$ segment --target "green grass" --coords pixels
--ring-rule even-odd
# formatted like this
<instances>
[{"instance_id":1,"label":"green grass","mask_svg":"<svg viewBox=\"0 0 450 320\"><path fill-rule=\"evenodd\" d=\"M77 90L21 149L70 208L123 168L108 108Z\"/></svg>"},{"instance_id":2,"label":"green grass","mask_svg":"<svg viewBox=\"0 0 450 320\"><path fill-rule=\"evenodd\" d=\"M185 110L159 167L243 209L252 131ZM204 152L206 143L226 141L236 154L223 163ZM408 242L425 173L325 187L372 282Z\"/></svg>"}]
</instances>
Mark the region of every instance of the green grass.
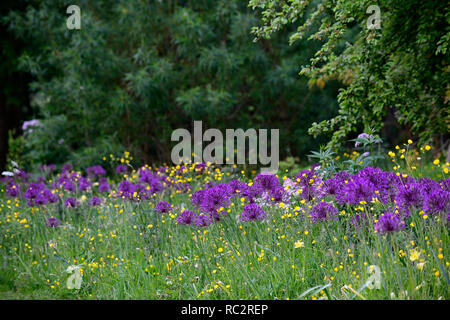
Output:
<instances>
[{"instance_id":1,"label":"green grass","mask_svg":"<svg viewBox=\"0 0 450 320\"><path fill-rule=\"evenodd\" d=\"M175 220L182 207L191 207L189 195L168 191L150 201L130 203L112 197L101 207L93 208L84 203L78 208L66 209L60 203L38 208L29 208L23 199L7 199L0 195L0 298L5 299L448 299L449 238L446 216L440 215L425 218L418 210L414 211L404 230L386 236L375 234L371 225L366 229L355 229L350 222L353 215L363 210L370 211L379 217L385 210L385 205L377 203L340 207L340 218L335 221L312 223L310 219L301 219L298 213L309 210L308 203L297 202L297 210L285 211L276 205L267 211L266 221L241 223L237 217L242 211L241 197L235 197L225 220L202 229L178 225ZM71 265L80 265L83 271L81 289L67 289L66 282L70 274L64 271ZM372 264L381 270L381 288L363 288L357 295L353 292L362 288L371 275L369 268ZM174 205L173 214L159 215L152 209L161 198ZM234 176L212 172L207 176L191 177L195 183L203 183L205 178L227 180ZM63 222L59 228L47 228L44 223L49 216L56 216ZM418 260L412 261L415 251L420 253Z\"/></svg>"}]
</instances>

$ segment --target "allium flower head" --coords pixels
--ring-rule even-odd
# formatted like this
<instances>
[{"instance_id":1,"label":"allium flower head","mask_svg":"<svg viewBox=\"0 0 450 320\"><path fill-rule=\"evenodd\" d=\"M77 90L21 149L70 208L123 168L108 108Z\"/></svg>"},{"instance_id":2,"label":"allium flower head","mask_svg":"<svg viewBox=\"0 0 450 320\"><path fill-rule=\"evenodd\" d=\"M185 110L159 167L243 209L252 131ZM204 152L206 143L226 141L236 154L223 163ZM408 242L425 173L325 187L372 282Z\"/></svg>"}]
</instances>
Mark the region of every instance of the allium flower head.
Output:
<instances>
[{"instance_id":1,"label":"allium flower head","mask_svg":"<svg viewBox=\"0 0 450 320\"><path fill-rule=\"evenodd\" d=\"M386 233L399 231L405 227L405 223L404 223L399 215L390 211L388 211L388 212L381 216L375 225L375 230L379 233Z\"/></svg>"},{"instance_id":2,"label":"allium flower head","mask_svg":"<svg viewBox=\"0 0 450 320\"><path fill-rule=\"evenodd\" d=\"M86 170L88 176L92 177L105 175L106 173L105 169L100 165L94 165L96 166L88 167Z\"/></svg>"},{"instance_id":3,"label":"allium flower head","mask_svg":"<svg viewBox=\"0 0 450 320\"><path fill-rule=\"evenodd\" d=\"M101 203L101 199L97 197L93 197L89 200L88 205L91 206L96 206L100 204Z\"/></svg>"},{"instance_id":4,"label":"allium flower head","mask_svg":"<svg viewBox=\"0 0 450 320\"><path fill-rule=\"evenodd\" d=\"M67 163L63 165L61 169L62 174L63 173L67 173L73 170L73 168L72 164L68 163Z\"/></svg>"},{"instance_id":5,"label":"allium flower head","mask_svg":"<svg viewBox=\"0 0 450 320\"><path fill-rule=\"evenodd\" d=\"M204 215L198 215L195 221L194 222L195 226L200 227L205 227L211 224L212 222L212 221L208 216Z\"/></svg>"},{"instance_id":6,"label":"allium flower head","mask_svg":"<svg viewBox=\"0 0 450 320\"><path fill-rule=\"evenodd\" d=\"M184 210L184 211L180 213L180 215L176 218L178 224L185 225L191 225L195 223L197 219L197 215L193 212L188 210Z\"/></svg>"},{"instance_id":7,"label":"allium flower head","mask_svg":"<svg viewBox=\"0 0 450 320\"><path fill-rule=\"evenodd\" d=\"M79 201L72 197L70 197L65 200L64 205L68 208L74 208L78 206L80 204Z\"/></svg>"},{"instance_id":8,"label":"allium flower head","mask_svg":"<svg viewBox=\"0 0 450 320\"><path fill-rule=\"evenodd\" d=\"M430 214L435 214L441 212L450 212L450 192L445 191L439 188L436 188L425 194L423 203L423 207L424 211Z\"/></svg>"},{"instance_id":9,"label":"allium flower head","mask_svg":"<svg viewBox=\"0 0 450 320\"><path fill-rule=\"evenodd\" d=\"M21 192L20 187L19 185L13 182L6 184L6 192L8 196L13 197L13 198L18 197Z\"/></svg>"},{"instance_id":10,"label":"allium flower head","mask_svg":"<svg viewBox=\"0 0 450 320\"><path fill-rule=\"evenodd\" d=\"M54 228L59 226L60 225L60 221L57 218L51 217L49 218L48 218L46 222L46 226L49 227Z\"/></svg>"},{"instance_id":11,"label":"allium flower head","mask_svg":"<svg viewBox=\"0 0 450 320\"><path fill-rule=\"evenodd\" d=\"M203 212L212 214L216 212L220 207L225 207L229 205L229 201L232 195L232 191L231 187L227 184L221 184L206 190L205 191L204 195L200 204L200 208Z\"/></svg>"},{"instance_id":12,"label":"allium flower head","mask_svg":"<svg viewBox=\"0 0 450 320\"><path fill-rule=\"evenodd\" d=\"M264 191L270 191L278 187L280 187L280 183L278 179L274 174L270 173L259 173L255 178L255 184L260 186L263 190Z\"/></svg>"},{"instance_id":13,"label":"allium flower head","mask_svg":"<svg viewBox=\"0 0 450 320\"><path fill-rule=\"evenodd\" d=\"M243 211L241 215L241 221L245 222L248 221L260 220L264 220L265 216L265 212L264 211L261 207L254 203L249 204L245 205Z\"/></svg>"},{"instance_id":14,"label":"allium flower head","mask_svg":"<svg viewBox=\"0 0 450 320\"><path fill-rule=\"evenodd\" d=\"M166 201L160 201L155 207L155 211L163 214L168 213L169 213L173 210L171 204Z\"/></svg>"},{"instance_id":15,"label":"allium flower head","mask_svg":"<svg viewBox=\"0 0 450 320\"><path fill-rule=\"evenodd\" d=\"M119 174L124 173L128 171L128 167L125 165L119 165L115 168L115 172Z\"/></svg>"}]
</instances>

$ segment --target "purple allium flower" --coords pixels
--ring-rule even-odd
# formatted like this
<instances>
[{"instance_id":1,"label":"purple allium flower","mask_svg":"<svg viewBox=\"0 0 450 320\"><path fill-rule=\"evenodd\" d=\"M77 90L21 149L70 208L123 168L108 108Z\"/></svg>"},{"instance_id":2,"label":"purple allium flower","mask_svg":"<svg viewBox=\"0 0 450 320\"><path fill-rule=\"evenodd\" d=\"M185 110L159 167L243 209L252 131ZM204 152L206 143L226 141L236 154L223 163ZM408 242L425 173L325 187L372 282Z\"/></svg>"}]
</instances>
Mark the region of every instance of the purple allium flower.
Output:
<instances>
[{"instance_id":1,"label":"purple allium flower","mask_svg":"<svg viewBox=\"0 0 450 320\"><path fill-rule=\"evenodd\" d=\"M221 184L206 190L200 204L200 209L206 213L215 214L220 207L225 207L229 205L229 201L232 195L232 190L229 185L225 184Z\"/></svg>"},{"instance_id":2,"label":"purple allium flower","mask_svg":"<svg viewBox=\"0 0 450 320\"><path fill-rule=\"evenodd\" d=\"M261 187L263 191L270 191L278 187L280 187L280 183L278 179L274 174L270 173L259 173L255 178L255 184Z\"/></svg>"},{"instance_id":3,"label":"purple allium flower","mask_svg":"<svg viewBox=\"0 0 450 320\"><path fill-rule=\"evenodd\" d=\"M423 207L424 211L430 214L435 214L439 212L450 212L450 192L445 191L439 188L440 189L434 189L429 192L424 196Z\"/></svg>"},{"instance_id":4,"label":"purple allium flower","mask_svg":"<svg viewBox=\"0 0 450 320\"><path fill-rule=\"evenodd\" d=\"M43 196L45 196L45 197L49 203L54 203L58 201L59 199L58 195L54 193L50 190L46 188L42 192Z\"/></svg>"},{"instance_id":5,"label":"purple allium flower","mask_svg":"<svg viewBox=\"0 0 450 320\"><path fill-rule=\"evenodd\" d=\"M65 200L64 205L68 208L73 208L78 206L79 205L79 201L72 197L70 197Z\"/></svg>"},{"instance_id":6,"label":"purple allium flower","mask_svg":"<svg viewBox=\"0 0 450 320\"><path fill-rule=\"evenodd\" d=\"M336 219L336 218L338 214L338 210L330 203L324 202L320 202L320 203L312 207L311 211L312 221L315 222L324 221L330 219Z\"/></svg>"},{"instance_id":7,"label":"purple allium flower","mask_svg":"<svg viewBox=\"0 0 450 320\"><path fill-rule=\"evenodd\" d=\"M120 183L118 189L118 196L123 198L126 199L131 199L133 194L135 190L135 186L130 182L126 180Z\"/></svg>"},{"instance_id":8,"label":"purple allium flower","mask_svg":"<svg viewBox=\"0 0 450 320\"><path fill-rule=\"evenodd\" d=\"M108 183L107 182L104 182L100 183L98 187L98 191L101 193L105 193L110 191L110 187Z\"/></svg>"},{"instance_id":9,"label":"purple allium flower","mask_svg":"<svg viewBox=\"0 0 450 320\"><path fill-rule=\"evenodd\" d=\"M198 215L194 223L197 227L205 227L211 224L212 222L212 221L208 216L204 215Z\"/></svg>"},{"instance_id":10,"label":"purple allium flower","mask_svg":"<svg viewBox=\"0 0 450 320\"><path fill-rule=\"evenodd\" d=\"M361 203L361 201L370 202L376 195L376 189L374 185L369 181L363 178L355 176L351 180L344 184L340 191L336 196L336 200L341 204L352 204L357 205Z\"/></svg>"},{"instance_id":11,"label":"purple allium flower","mask_svg":"<svg viewBox=\"0 0 450 320\"><path fill-rule=\"evenodd\" d=\"M302 191L301 198L305 200L310 201L317 196L322 196L323 190L317 188L323 183L321 179L317 176L315 170L309 170L304 170L300 172L296 175L296 181L297 185Z\"/></svg>"},{"instance_id":12,"label":"purple allium flower","mask_svg":"<svg viewBox=\"0 0 450 320\"><path fill-rule=\"evenodd\" d=\"M115 168L115 172L119 174L124 173L126 173L128 171L128 167L125 165L119 165Z\"/></svg>"},{"instance_id":13,"label":"purple allium flower","mask_svg":"<svg viewBox=\"0 0 450 320\"><path fill-rule=\"evenodd\" d=\"M75 184L68 179L69 178L64 177L60 177L58 180L58 182L64 190L72 192L75 192L76 188Z\"/></svg>"},{"instance_id":14,"label":"purple allium flower","mask_svg":"<svg viewBox=\"0 0 450 320\"><path fill-rule=\"evenodd\" d=\"M168 213L169 213L173 210L171 204L166 201L160 201L155 207L155 211L163 214Z\"/></svg>"},{"instance_id":15,"label":"purple allium flower","mask_svg":"<svg viewBox=\"0 0 450 320\"><path fill-rule=\"evenodd\" d=\"M255 203L257 198L259 198L264 192L264 191L261 185L257 184L253 184L252 186L245 185L247 186L243 187L242 194L246 198L249 203Z\"/></svg>"},{"instance_id":16,"label":"purple allium flower","mask_svg":"<svg viewBox=\"0 0 450 320\"><path fill-rule=\"evenodd\" d=\"M286 198L285 196L285 192L284 188L280 187L277 187L277 188L270 190L268 194L269 197L272 202L277 203L284 202L282 201Z\"/></svg>"},{"instance_id":17,"label":"purple allium flower","mask_svg":"<svg viewBox=\"0 0 450 320\"><path fill-rule=\"evenodd\" d=\"M397 205L407 208L418 207L420 207L422 202L419 185L415 184L406 184L405 186L401 185L399 188L398 192L395 196L394 199Z\"/></svg>"},{"instance_id":18,"label":"purple allium flower","mask_svg":"<svg viewBox=\"0 0 450 320\"><path fill-rule=\"evenodd\" d=\"M194 224L197 219L197 215L193 212L188 210L184 210L184 211L180 213L180 214L177 218L177 223L183 225L190 225Z\"/></svg>"},{"instance_id":19,"label":"purple allium flower","mask_svg":"<svg viewBox=\"0 0 450 320\"><path fill-rule=\"evenodd\" d=\"M204 195L205 197L206 190L204 189L200 189L193 193L193 194L191 198L192 203L196 208L200 208L200 206L203 201Z\"/></svg>"},{"instance_id":20,"label":"purple allium flower","mask_svg":"<svg viewBox=\"0 0 450 320\"><path fill-rule=\"evenodd\" d=\"M6 185L6 192L8 196L13 197L13 198L18 197L21 192L20 187L19 185L13 182L12 182Z\"/></svg>"},{"instance_id":21,"label":"purple allium flower","mask_svg":"<svg viewBox=\"0 0 450 320\"><path fill-rule=\"evenodd\" d=\"M206 170L207 166L206 164L202 162L203 163L199 163L195 164L195 169L194 167L195 172L200 173L201 173Z\"/></svg>"},{"instance_id":22,"label":"purple allium flower","mask_svg":"<svg viewBox=\"0 0 450 320\"><path fill-rule=\"evenodd\" d=\"M42 194L39 194L34 200L34 204L39 205L44 205L48 203L48 201L46 197Z\"/></svg>"},{"instance_id":23,"label":"purple allium flower","mask_svg":"<svg viewBox=\"0 0 450 320\"><path fill-rule=\"evenodd\" d=\"M96 166L89 167L86 169L87 175L91 177L102 176L106 174L106 172L102 166L100 165L94 165Z\"/></svg>"},{"instance_id":24,"label":"purple allium flower","mask_svg":"<svg viewBox=\"0 0 450 320\"><path fill-rule=\"evenodd\" d=\"M151 171L146 167L141 167L139 170L139 181L143 183L147 183L148 184L150 188L149 192L152 194L160 192L164 190L164 186L162 182L166 179L166 176L156 174Z\"/></svg>"},{"instance_id":25,"label":"purple allium flower","mask_svg":"<svg viewBox=\"0 0 450 320\"><path fill-rule=\"evenodd\" d=\"M323 189L326 193L330 195L334 195L338 194L341 189L344 182L344 181L337 178L333 178L329 179L324 182Z\"/></svg>"},{"instance_id":26,"label":"purple allium flower","mask_svg":"<svg viewBox=\"0 0 450 320\"><path fill-rule=\"evenodd\" d=\"M241 214L241 221L246 222L246 221L263 220L265 219L265 212L261 207L254 203L252 203L244 206L243 212Z\"/></svg>"},{"instance_id":27,"label":"purple allium flower","mask_svg":"<svg viewBox=\"0 0 450 320\"><path fill-rule=\"evenodd\" d=\"M36 204L45 204L45 200L42 197L42 191L47 187L42 183L30 183L27 188L24 194L25 199L27 200L27 204L30 206L34 206ZM38 199L37 203L34 200Z\"/></svg>"},{"instance_id":28,"label":"purple allium flower","mask_svg":"<svg viewBox=\"0 0 450 320\"><path fill-rule=\"evenodd\" d=\"M82 177L79 178L78 189L81 191L85 191L89 188L91 187L92 183L89 179Z\"/></svg>"},{"instance_id":29,"label":"purple allium flower","mask_svg":"<svg viewBox=\"0 0 450 320\"><path fill-rule=\"evenodd\" d=\"M69 172L73 170L73 168L72 164L68 163L67 163L63 165L61 169L61 172L64 173L64 174Z\"/></svg>"},{"instance_id":30,"label":"purple allium flower","mask_svg":"<svg viewBox=\"0 0 450 320\"><path fill-rule=\"evenodd\" d=\"M48 218L46 222L46 226L49 227L54 228L59 226L60 225L60 221L57 218L51 217L49 218Z\"/></svg>"},{"instance_id":31,"label":"purple allium flower","mask_svg":"<svg viewBox=\"0 0 450 320\"><path fill-rule=\"evenodd\" d=\"M101 203L101 199L97 197L93 197L89 200L88 205L91 206L96 206L100 204Z\"/></svg>"},{"instance_id":32,"label":"purple allium flower","mask_svg":"<svg viewBox=\"0 0 450 320\"><path fill-rule=\"evenodd\" d=\"M390 212L392 211L388 211L383 215L381 216L375 225L375 230L379 233L385 233L398 231L404 228L405 224L402 220L400 216L400 215Z\"/></svg>"}]
</instances>

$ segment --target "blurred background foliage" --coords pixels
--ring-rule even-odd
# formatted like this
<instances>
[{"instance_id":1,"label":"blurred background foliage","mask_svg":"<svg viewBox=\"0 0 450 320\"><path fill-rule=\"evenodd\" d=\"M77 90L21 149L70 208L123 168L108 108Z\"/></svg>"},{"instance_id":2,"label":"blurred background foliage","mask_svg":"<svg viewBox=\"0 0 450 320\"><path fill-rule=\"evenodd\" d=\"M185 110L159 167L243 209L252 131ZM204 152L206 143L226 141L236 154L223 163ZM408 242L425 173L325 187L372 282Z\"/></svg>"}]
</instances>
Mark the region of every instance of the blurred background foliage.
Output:
<instances>
[{"instance_id":1,"label":"blurred background foliage","mask_svg":"<svg viewBox=\"0 0 450 320\"><path fill-rule=\"evenodd\" d=\"M336 117L340 119L340 144L360 132L369 124L384 130L384 139L392 143L413 135L409 124L400 125L394 111L385 111L377 101L376 119L366 116L374 96L373 92L368 96L359 90L348 91L350 82L343 77L299 75L302 66L307 65L327 41L306 39L313 31L304 38L290 43L298 28L298 23L307 21L300 17L297 22L287 19L282 30L253 42L252 28L261 24L260 11L250 8L247 1L185 0L138 0L96 1L80 0L76 3L81 9L81 30L68 30L66 9L73 1L33 1L20 0L2 2L2 58L2 86L1 119L1 139L4 144L1 151L3 166L6 156L7 141L9 141L9 157L27 168L41 164L70 162L84 167L98 163L103 156L128 151L143 163L154 164L170 161L170 152L175 143L170 142L171 132L179 127L193 131L193 120L203 120L203 129L218 128L224 132L226 128L280 128L280 157L288 167L306 160L306 155L337 137L327 121ZM338 95L351 96L343 102L351 106L353 116L361 115L360 121L348 121L348 131L342 119L342 99L338 102ZM347 26L349 31L340 39L340 47L360 37L362 23ZM20 128L23 120L39 119L41 124L30 132ZM422 137L427 140L443 134L440 121L435 131ZM355 59L352 66L367 74L366 65ZM426 101L426 96L419 98L410 95L408 101ZM398 91L394 90L382 96L388 101ZM401 79L413 76L400 70ZM433 116L423 111L422 118ZM385 92L385 88L379 87L377 92ZM361 77L355 81L361 87ZM312 125L314 136L308 133ZM433 98L433 106L440 102ZM415 89L429 84L421 83Z\"/></svg>"},{"instance_id":2,"label":"blurred background foliage","mask_svg":"<svg viewBox=\"0 0 450 320\"><path fill-rule=\"evenodd\" d=\"M410 136L422 143L432 142L438 151L448 151L447 158L450 162L449 134L450 130L450 87L449 78L450 7L448 1L392 0L321 0L311 1L289 0L249 0L249 5L260 13L261 23L253 28L252 32L258 39L262 38L269 39L275 34L286 27L296 26L295 32L290 34L289 42L293 44L307 40L311 42L321 40L321 46L307 64L302 65L301 75L306 75L312 81L322 81L332 79L338 79L347 85L338 94L339 110L337 115L323 121L313 123L308 132L315 136L332 131L332 137L328 143L329 147L338 145L353 132L358 131L357 127L363 125L365 132L371 128L388 136L394 134L386 124L396 122L409 131ZM374 16L380 25L371 28Z\"/></svg>"}]
</instances>

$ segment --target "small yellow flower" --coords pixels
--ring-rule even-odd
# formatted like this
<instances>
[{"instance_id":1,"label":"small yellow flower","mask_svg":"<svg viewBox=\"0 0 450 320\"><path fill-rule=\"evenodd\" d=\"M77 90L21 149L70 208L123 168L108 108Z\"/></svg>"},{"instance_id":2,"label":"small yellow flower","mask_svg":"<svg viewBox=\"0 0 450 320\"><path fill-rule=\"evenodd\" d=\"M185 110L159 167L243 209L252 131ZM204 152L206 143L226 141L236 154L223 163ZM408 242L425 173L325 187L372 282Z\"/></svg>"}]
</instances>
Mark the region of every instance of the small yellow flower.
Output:
<instances>
[{"instance_id":1,"label":"small yellow flower","mask_svg":"<svg viewBox=\"0 0 450 320\"><path fill-rule=\"evenodd\" d=\"M415 250L410 250L410 260L413 262L420 259L420 252L418 250L414 249Z\"/></svg>"},{"instance_id":2,"label":"small yellow flower","mask_svg":"<svg viewBox=\"0 0 450 320\"><path fill-rule=\"evenodd\" d=\"M440 161L438 160L440 159L435 159L433 162L434 165L438 165Z\"/></svg>"},{"instance_id":3,"label":"small yellow flower","mask_svg":"<svg viewBox=\"0 0 450 320\"><path fill-rule=\"evenodd\" d=\"M299 248L304 247L304 242L303 242L299 240L297 241L296 241L294 245L296 247L294 248Z\"/></svg>"}]
</instances>

